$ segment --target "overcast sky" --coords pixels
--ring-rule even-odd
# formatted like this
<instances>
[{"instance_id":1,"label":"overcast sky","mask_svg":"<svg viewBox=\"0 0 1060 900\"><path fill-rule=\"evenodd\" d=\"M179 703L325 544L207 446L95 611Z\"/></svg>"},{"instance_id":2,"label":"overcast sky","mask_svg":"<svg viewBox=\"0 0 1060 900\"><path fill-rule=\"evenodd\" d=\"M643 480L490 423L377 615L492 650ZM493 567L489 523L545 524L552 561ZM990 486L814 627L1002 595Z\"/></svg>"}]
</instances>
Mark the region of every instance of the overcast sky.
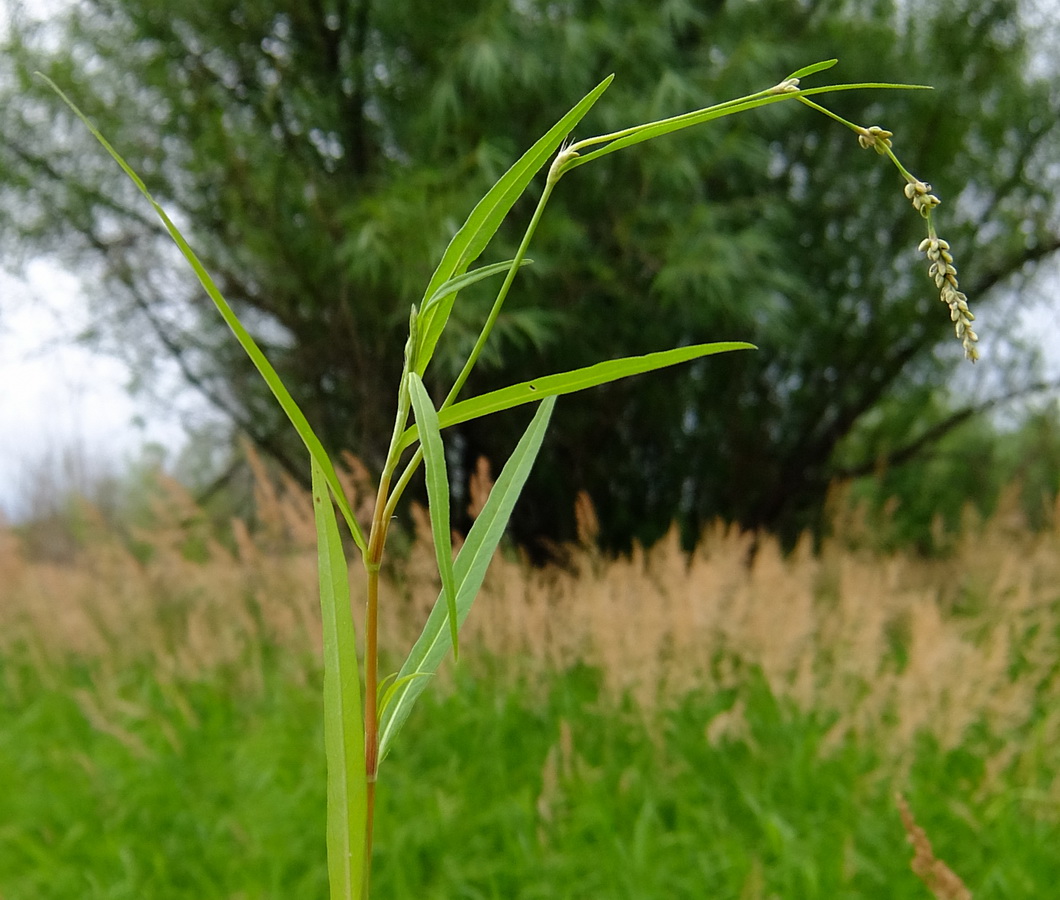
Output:
<instances>
[{"instance_id":1,"label":"overcast sky","mask_svg":"<svg viewBox=\"0 0 1060 900\"><path fill-rule=\"evenodd\" d=\"M26 281L20 281L0 271L0 503L0 510L8 520L26 512L25 506L44 477L66 483L82 474L120 468L147 442L159 442L177 451L183 445L183 433L177 418L156 406L134 400L126 390L131 375L123 363L74 344L74 337L87 321L84 299L75 278L41 260L29 266Z\"/></svg>"},{"instance_id":2,"label":"overcast sky","mask_svg":"<svg viewBox=\"0 0 1060 900\"><path fill-rule=\"evenodd\" d=\"M85 310L76 279L41 261L30 265L24 282L6 273L0 260L0 514L9 519L22 515L43 478L69 482L71 460L84 470L117 467L149 440L180 444L182 433L176 423L132 400L125 389L130 375L121 363L73 344L73 337L86 321ZM23 0L22 9L41 18L67 4L66 0ZM5 29L8 5L0 1L0 34Z\"/></svg>"}]
</instances>

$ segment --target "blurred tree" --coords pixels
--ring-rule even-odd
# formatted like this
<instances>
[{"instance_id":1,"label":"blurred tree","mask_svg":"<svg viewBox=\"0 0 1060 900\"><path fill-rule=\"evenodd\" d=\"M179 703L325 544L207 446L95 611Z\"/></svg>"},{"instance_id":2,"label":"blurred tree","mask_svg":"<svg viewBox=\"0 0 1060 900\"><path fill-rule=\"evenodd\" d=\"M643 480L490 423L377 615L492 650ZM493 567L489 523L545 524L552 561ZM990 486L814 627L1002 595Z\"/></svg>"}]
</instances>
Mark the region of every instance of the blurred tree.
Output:
<instances>
[{"instance_id":1,"label":"blurred tree","mask_svg":"<svg viewBox=\"0 0 1060 900\"><path fill-rule=\"evenodd\" d=\"M986 521L1000 512L1015 526L1035 530L1054 529L1059 525L1057 500L1060 495L1060 412L1055 401L1030 404L1017 424L1010 421L1000 427L985 417L945 408L935 397L923 396L926 407L941 406L920 418L935 423L925 431L926 441L915 441L916 466L905 464L905 448L897 454L890 445L898 432L887 429L886 418L901 415L900 404L882 405L869 416L873 423L857 441L862 458L869 452L877 453L877 465L846 472L840 462L837 473L855 477L831 499L836 513L856 512L854 532L843 536L853 546L868 546L883 553L911 547L928 554L950 552L956 541L969 540L969 512ZM853 448L846 447L836 455L839 460Z\"/></svg>"},{"instance_id":2,"label":"blurred tree","mask_svg":"<svg viewBox=\"0 0 1060 900\"><path fill-rule=\"evenodd\" d=\"M385 450L408 315L454 228L510 162L606 73L619 77L585 122L584 137L765 88L805 63L838 55L838 79L930 82L936 92L845 93L825 100L850 120L892 128L903 162L941 194L940 233L952 244L967 295L982 319L984 365L959 380L962 392L1017 390L1033 378L1035 359L1009 335L1002 312L1017 282L1060 247L1057 198L1060 114L1053 43L1034 49L1017 0L954 0L916 4L863 0L842 3L530 0L470 0L464 3L352 0L84 0L44 22L32 22L15 4L0 66L0 238L8 251L53 253L89 277L100 341L133 358L149 382L153 357L169 353L214 405L293 472L305 476L296 440L144 207L109 161L29 73L40 68L68 90L174 212L228 298L253 329L330 447L349 447L377 468ZM960 353L916 247L924 232L895 171L838 125L793 103L722 121L585 166L561 185L487 363L464 390L467 396L516 380L617 356L712 339L749 339L762 347L565 399L512 527L523 542L572 537L574 491L587 488L598 507L606 544L655 539L677 518L688 538L714 515L791 534L815 523L843 441L883 402L905 411L886 420L930 425ZM480 453L499 463L526 419L514 414L454 429L448 444L456 472L469 472ZM431 373L435 390L458 368L493 297L473 289L458 303L456 327ZM517 206L492 258L505 259L529 215L529 202Z\"/></svg>"}]
</instances>

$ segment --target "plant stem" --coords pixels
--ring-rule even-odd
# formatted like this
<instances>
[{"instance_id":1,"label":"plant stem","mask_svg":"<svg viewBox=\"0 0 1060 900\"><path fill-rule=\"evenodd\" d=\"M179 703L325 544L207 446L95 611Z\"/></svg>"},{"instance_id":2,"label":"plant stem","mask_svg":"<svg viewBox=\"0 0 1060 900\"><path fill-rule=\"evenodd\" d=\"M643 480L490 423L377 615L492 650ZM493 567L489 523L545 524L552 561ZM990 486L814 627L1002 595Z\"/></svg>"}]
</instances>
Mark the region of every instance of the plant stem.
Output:
<instances>
[{"instance_id":1,"label":"plant stem","mask_svg":"<svg viewBox=\"0 0 1060 900\"><path fill-rule=\"evenodd\" d=\"M823 106L799 94L798 98L803 104L829 117L853 131L859 133L863 131L860 127L835 113Z\"/></svg>"},{"instance_id":2,"label":"plant stem","mask_svg":"<svg viewBox=\"0 0 1060 900\"><path fill-rule=\"evenodd\" d=\"M367 900L373 841L375 787L378 772L379 721L378 710L378 645L379 577L389 521L385 513L394 461L388 461L380 481L367 550L364 556L366 575L366 603L364 677L365 692L364 705L365 766L366 788L366 820L365 824L364 865L365 878L364 897Z\"/></svg>"},{"instance_id":3,"label":"plant stem","mask_svg":"<svg viewBox=\"0 0 1060 900\"><path fill-rule=\"evenodd\" d=\"M378 680L378 619L379 561L369 565L366 557L367 585L367 597L365 651L365 722L366 815L364 849L364 882L363 899L367 900L372 856L375 788L378 768L378 734L379 724L377 706ZM382 547L380 542L378 553L381 558ZM377 530L374 526L371 534L376 535ZM372 552L371 541L368 552Z\"/></svg>"},{"instance_id":4,"label":"plant stem","mask_svg":"<svg viewBox=\"0 0 1060 900\"><path fill-rule=\"evenodd\" d=\"M395 485L384 511L385 520L389 521L394 514L397 503L415 472L423 459L422 447L418 447Z\"/></svg>"}]
</instances>

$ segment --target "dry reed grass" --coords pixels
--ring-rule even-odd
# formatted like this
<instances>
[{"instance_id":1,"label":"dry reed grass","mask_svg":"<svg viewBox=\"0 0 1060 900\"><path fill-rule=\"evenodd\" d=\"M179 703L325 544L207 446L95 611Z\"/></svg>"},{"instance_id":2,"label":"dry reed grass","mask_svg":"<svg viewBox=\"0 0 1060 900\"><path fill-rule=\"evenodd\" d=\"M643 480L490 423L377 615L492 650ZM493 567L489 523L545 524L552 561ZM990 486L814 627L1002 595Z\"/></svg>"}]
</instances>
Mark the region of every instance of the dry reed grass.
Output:
<instances>
[{"instance_id":1,"label":"dry reed grass","mask_svg":"<svg viewBox=\"0 0 1060 900\"><path fill-rule=\"evenodd\" d=\"M910 865L911 869L924 883L938 900L973 900L972 894L957 874L953 872L945 862L935 856L931 843L924 829L918 825L905 798L899 794L896 800L908 841L913 847L914 855Z\"/></svg>"},{"instance_id":2,"label":"dry reed grass","mask_svg":"<svg viewBox=\"0 0 1060 900\"><path fill-rule=\"evenodd\" d=\"M886 742L899 758L919 733L933 735L944 748L957 746L974 725L1001 736L1020 728L1029 738L1001 746L988 761L988 776L1060 747L1060 704L1044 702L1060 694L1060 525L1035 534L1020 525L1011 502L989 521L968 521L949 558L926 561L903 553L884 557L860 548L856 515L836 522L836 538L815 552L807 539L785 556L775 540L718 523L708 529L692 555L682 551L675 531L651 549L638 548L628 557L605 559L591 547L594 516L588 497L577 500L584 545L571 550L565 565L533 569L515 553L498 554L466 630L467 656L503 657L514 669L562 668L582 663L598 667L612 696L630 694L648 711L694 687L717 689L739 686L749 666L758 667L776 696L836 716L829 741L853 735ZM212 536L205 516L176 483L160 480L154 527L133 535L141 551L100 525L69 564L29 559L12 529L0 527L0 650L19 644L34 654L45 674L70 655L94 660L100 688L132 658L149 658L162 683L207 676L221 666L231 670L247 689L261 689L263 647L277 647L292 661L291 673L314 677L305 661L321 649L311 503L291 482L275 487L258 461L256 528L235 520L227 546ZM410 512L416 536L406 558L390 567L381 644L401 653L413 639L438 591L424 511ZM705 738L715 741L740 732L744 724L740 705L705 725ZM361 502L368 501L363 473L353 472L349 485ZM355 612L363 606L359 570L352 575ZM481 469L471 497L480 504L488 477ZM1043 803L1060 803L1060 785L1053 784Z\"/></svg>"}]
</instances>

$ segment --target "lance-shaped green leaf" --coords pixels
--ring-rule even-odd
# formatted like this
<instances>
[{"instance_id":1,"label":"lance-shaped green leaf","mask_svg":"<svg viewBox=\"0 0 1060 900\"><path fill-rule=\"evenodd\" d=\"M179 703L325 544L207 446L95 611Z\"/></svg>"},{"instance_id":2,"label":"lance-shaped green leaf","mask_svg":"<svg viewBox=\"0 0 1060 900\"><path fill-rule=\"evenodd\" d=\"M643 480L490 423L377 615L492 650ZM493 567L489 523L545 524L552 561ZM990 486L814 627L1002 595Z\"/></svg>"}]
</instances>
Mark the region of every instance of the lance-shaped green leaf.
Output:
<instances>
[{"instance_id":1,"label":"lance-shaped green leaf","mask_svg":"<svg viewBox=\"0 0 1060 900\"><path fill-rule=\"evenodd\" d=\"M510 259L505 261L485 266L448 280L435 291L424 303L421 315L432 309L436 303L448 296L457 293L472 284L484 279L507 271L515 261ZM524 259L519 262L520 267L533 263L531 259Z\"/></svg>"},{"instance_id":2,"label":"lance-shaped green leaf","mask_svg":"<svg viewBox=\"0 0 1060 900\"><path fill-rule=\"evenodd\" d=\"M379 699L377 704L379 717L382 717L393 698L403 685L416 678L430 678L429 673L414 673L398 678L396 673L392 673L382 680L379 685Z\"/></svg>"},{"instance_id":3,"label":"lance-shaped green leaf","mask_svg":"<svg viewBox=\"0 0 1060 900\"><path fill-rule=\"evenodd\" d=\"M444 428L547 397L571 393L627 377L678 364L709 355L740 349L756 349L754 345L744 342L715 342L684 347L638 356L606 361L591 366L538 378L462 401L438 412L440 428ZM414 424L403 433L399 446L402 450L415 442L419 436L418 428Z\"/></svg>"},{"instance_id":4,"label":"lance-shaped green leaf","mask_svg":"<svg viewBox=\"0 0 1060 900\"><path fill-rule=\"evenodd\" d=\"M429 298L445 283L465 272L487 245L516 200L520 197L532 178L551 157L554 152L609 85L614 76L608 76L563 117L518 160L497 182L475 207L464 224L453 237L427 287L423 298ZM416 372L423 375L448 320L456 296L454 292L437 304L421 324L423 337Z\"/></svg>"},{"instance_id":5,"label":"lance-shaped green leaf","mask_svg":"<svg viewBox=\"0 0 1060 900\"><path fill-rule=\"evenodd\" d=\"M837 58L830 59L811 64L797 70L789 75L786 80L803 78L831 68L839 62Z\"/></svg>"},{"instance_id":6,"label":"lance-shaped green leaf","mask_svg":"<svg viewBox=\"0 0 1060 900\"><path fill-rule=\"evenodd\" d=\"M348 569L325 473L314 458L312 462L312 489L317 535L319 587L323 630L324 692L324 729L327 771L327 852L331 900L360 900L364 895L367 785L365 764L364 731L354 625L351 614Z\"/></svg>"},{"instance_id":7,"label":"lance-shaped green leaf","mask_svg":"<svg viewBox=\"0 0 1060 900\"><path fill-rule=\"evenodd\" d=\"M423 309L412 317L418 333L412 337L410 327L410 345L413 351L413 362L420 358L419 320L429 321L437 304L471 285L491 276L507 272L516 260L506 260L506 261L485 266L450 279L441 285L423 304ZM524 259L519 262L520 267L531 264L532 260ZM412 370L416 371L416 366L412 365Z\"/></svg>"},{"instance_id":8,"label":"lance-shaped green leaf","mask_svg":"<svg viewBox=\"0 0 1060 900\"><path fill-rule=\"evenodd\" d=\"M634 126L616 133L578 142L573 148L580 153L565 162L562 168L563 173L606 155L639 143L726 116L771 104L819 94L860 89L884 89L931 90L930 86L898 83L871 83L838 84L777 93L768 91L639 126ZM598 149L583 153L582 148L605 141L604 145Z\"/></svg>"},{"instance_id":9,"label":"lance-shaped green leaf","mask_svg":"<svg viewBox=\"0 0 1060 900\"><path fill-rule=\"evenodd\" d=\"M457 584L457 624L462 625L482 584L487 569L539 451L556 399L548 397L540 406L527 430L501 472L454 562L454 572ZM451 645L450 630L445 626L448 615L443 598L440 594L420 635L398 674L399 680L415 675L434 675ZM380 759L384 758L415 703L430 679L426 677L417 677L402 683L382 716L380 730Z\"/></svg>"},{"instance_id":10,"label":"lance-shaped green leaf","mask_svg":"<svg viewBox=\"0 0 1060 900\"><path fill-rule=\"evenodd\" d=\"M442 584L442 592L447 610L454 656L458 656L458 633L455 578L452 556L449 495L449 485L443 444L436 410L419 375L412 371L409 376L410 396L421 438L424 459L429 511L437 563Z\"/></svg>"},{"instance_id":11,"label":"lance-shaped green leaf","mask_svg":"<svg viewBox=\"0 0 1060 900\"><path fill-rule=\"evenodd\" d=\"M261 375L307 447L313 460L318 464L343 514L355 543L364 552L367 547L367 542L357 522L328 455L306 418L257 344L243 326L182 234L136 173L64 92L52 81L41 73L37 73L69 107L127 175L151 205L223 318Z\"/></svg>"}]
</instances>

